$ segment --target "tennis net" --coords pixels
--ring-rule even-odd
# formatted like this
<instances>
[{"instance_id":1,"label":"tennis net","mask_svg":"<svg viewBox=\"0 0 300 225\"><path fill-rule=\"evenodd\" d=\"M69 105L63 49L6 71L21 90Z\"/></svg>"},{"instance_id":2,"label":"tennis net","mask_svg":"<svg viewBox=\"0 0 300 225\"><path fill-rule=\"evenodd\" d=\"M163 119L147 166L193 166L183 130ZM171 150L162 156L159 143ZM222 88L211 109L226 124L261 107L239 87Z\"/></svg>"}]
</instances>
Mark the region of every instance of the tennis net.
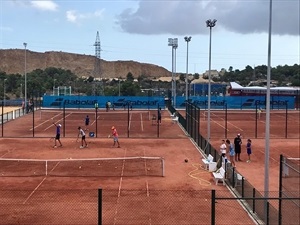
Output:
<instances>
[{"instance_id":1,"label":"tennis net","mask_svg":"<svg viewBox=\"0 0 300 225\"><path fill-rule=\"evenodd\" d=\"M97 112L97 116L98 120L103 121L125 121L129 120L132 121L143 121L150 120L150 111L142 110L126 111L128 110L118 110L114 111L112 110L108 112L103 111L99 111ZM40 113L40 118L44 120L49 119L61 119L65 118L65 120L70 121L84 121L85 117L89 116L91 120L95 120L96 118L96 112L94 111L88 111L66 110L64 111L60 110L41 110Z\"/></svg>"},{"instance_id":2,"label":"tennis net","mask_svg":"<svg viewBox=\"0 0 300 225\"><path fill-rule=\"evenodd\" d=\"M213 119L218 119L239 120L243 120L248 119L253 120L263 118L265 118L265 111L247 110L238 110L240 111L232 110L211 110L210 113L210 117ZM299 112L297 111L292 110L288 111L282 110L271 110L270 113L271 120L279 121L287 119L298 121L299 121ZM201 111L200 118L202 118L207 119L209 111Z\"/></svg>"},{"instance_id":3,"label":"tennis net","mask_svg":"<svg viewBox=\"0 0 300 225\"><path fill-rule=\"evenodd\" d=\"M42 176L65 177L123 177L146 176L164 176L164 159L161 157L124 157L120 158L98 158L76 159L51 159L47 160L31 159L22 159L0 158L0 176L5 177L29 177Z\"/></svg>"}]
</instances>

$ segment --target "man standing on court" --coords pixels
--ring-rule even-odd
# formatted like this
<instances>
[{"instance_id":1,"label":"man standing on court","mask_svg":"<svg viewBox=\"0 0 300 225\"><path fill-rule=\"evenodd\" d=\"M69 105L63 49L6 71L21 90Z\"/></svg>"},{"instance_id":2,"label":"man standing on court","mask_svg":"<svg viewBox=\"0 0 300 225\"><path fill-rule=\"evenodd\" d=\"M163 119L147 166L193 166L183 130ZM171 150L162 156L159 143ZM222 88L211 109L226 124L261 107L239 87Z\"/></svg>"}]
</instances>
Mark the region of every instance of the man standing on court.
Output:
<instances>
[{"instance_id":1,"label":"man standing on court","mask_svg":"<svg viewBox=\"0 0 300 225\"><path fill-rule=\"evenodd\" d=\"M241 136L239 133L235 138L234 140L235 152L235 161L242 161L240 157L241 151L241 147L242 143Z\"/></svg>"},{"instance_id":2,"label":"man standing on court","mask_svg":"<svg viewBox=\"0 0 300 225\"><path fill-rule=\"evenodd\" d=\"M161 108L158 109L158 114L157 123L161 123L161 118L162 120L161 115Z\"/></svg>"},{"instance_id":3,"label":"man standing on court","mask_svg":"<svg viewBox=\"0 0 300 225\"><path fill-rule=\"evenodd\" d=\"M89 116L87 115L85 119L85 122L86 130L90 130L88 128L90 120Z\"/></svg>"},{"instance_id":4,"label":"man standing on court","mask_svg":"<svg viewBox=\"0 0 300 225\"><path fill-rule=\"evenodd\" d=\"M116 147L120 148L120 145L118 139L118 135L117 130L113 125L112 128L111 127L112 131L113 141L114 139L113 148L117 142L118 146Z\"/></svg>"},{"instance_id":5,"label":"man standing on court","mask_svg":"<svg viewBox=\"0 0 300 225\"><path fill-rule=\"evenodd\" d=\"M83 129L79 126L78 129L79 131L77 139L78 142L78 139L81 135L81 144L80 148L83 148L88 147L87 143L85 139L86 135Z\"/></svg>"},{"instance_id":6,"label":"man standing on court","mask_svg":"<svg viewBox=\"0 0 300 225\"><path fill-rule=\"evenodd\" d=\"M62 147L62 144L60 140L61 126L61 124L57 124L53 122L54 126L56 126L56 130L55 143L54 148L57 148L57 140L59 142L60 146L58 147Z\"/></svg>"}]
</instances>

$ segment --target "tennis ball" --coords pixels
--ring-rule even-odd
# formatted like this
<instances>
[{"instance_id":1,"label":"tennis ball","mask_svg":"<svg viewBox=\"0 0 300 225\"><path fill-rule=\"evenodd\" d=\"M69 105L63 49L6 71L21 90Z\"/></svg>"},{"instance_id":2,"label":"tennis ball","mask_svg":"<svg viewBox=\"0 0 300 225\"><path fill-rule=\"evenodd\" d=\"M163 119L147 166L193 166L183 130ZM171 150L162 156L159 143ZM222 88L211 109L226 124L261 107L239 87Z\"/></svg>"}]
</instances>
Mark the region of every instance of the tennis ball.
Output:
<instances>
[{"instance_id":1,"label":"tennis ball","mask_svg":"<svg viewBox=\"0 0 300 225\"><path fill-rule=\"evenodd\" d=\"M187 163L188 161L188 159L183 160Z\"/></svg>"},{"instance_id":2,"label":"tennis ball","mask_svg":"<svg viewBox=\"0 0 300 225\"><path fill-rule=\"evenodd\" d=\"M79 169L81 169L81 166L79 166Z\"/></svg>"}]
</instances>

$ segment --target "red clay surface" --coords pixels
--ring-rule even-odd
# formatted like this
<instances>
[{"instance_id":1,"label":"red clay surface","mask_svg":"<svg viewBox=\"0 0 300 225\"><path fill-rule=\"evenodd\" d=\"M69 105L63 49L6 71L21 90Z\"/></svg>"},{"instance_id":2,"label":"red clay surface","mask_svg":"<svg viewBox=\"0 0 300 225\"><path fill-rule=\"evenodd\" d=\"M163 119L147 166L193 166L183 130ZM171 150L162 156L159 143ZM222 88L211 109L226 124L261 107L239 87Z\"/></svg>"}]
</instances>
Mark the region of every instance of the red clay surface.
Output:
<instances>
[{"instance_id":1,"label":"red clay surface","mask_svg":"<svg viewBox=\"0 0 300 225\"><path fill-rule=\"evenodd\" d=\"M116 127L120 137L128 137L139 138L143 137L148 138L156 138L159 132L159 137L177 138L184 137L180 129L172 124L169 112L164 110L162 112L162 118L163 126L159 126L159 131L156 124L156 120L152 120L153 115L157 115L157 110L149 111L133 110L128 112L123 110L119 110L106 112L103 110L98 110L96 122L96 114L94 110L66 110L65 112L61 110L39 110L16 119L5 124L4 123L3 137L55 137L55 128L52 123L62 124L62 128L61 132L63 137L76 137L78 133L78 126L85 128L85 118L88 114L90 118L89 132L94 132L99 137L105 138L110 134L112 125Z\"/></svg>"},{"instance_id":2,"label":"red clay surface","mask_svg":"<svg viewBox=\"0 0 300 225\"><path fill-rule=\"evenodd\" d=\"M84 149L79 148L80 143L75 142L75 139L67 138L62 138L63 147L54 149L48 139L42 138L10 139L4 138L0 140L1 154L2 158L20 158L53 159L109 157L152 156L165 157L165 177L159 177L48 177L43 176L25 178L15 177L1 177L0 183L1 190L23 190L20 192L10 193L10 197L1 200L1 212L11 212L7 214L1 214L1 224L14 223L19 220L36 224L46 220L41 219L55 216L56 214L61 215L60 224L73 224L74 218L68 210L78 210L84 213L92 210L91 216L88 220L75 217L78 224L95 224L97 220L96 215L97 203L95 189L103 187L104 201L104 224L146 224L151 218L152 224L198 224L201 218L206 225L210 220L210 189L228 191L225 186L214 186L211 174L203 169L198 169L201 156L189 139L120 139L121 148L112 148L112 139L88 139L89 147ZM246 215L237 202L232 202L241 212L230 218L236 220L243 213L245 219L239 224L252 224L251 220ZM81 190L85 198L89 199L90 204L75 204L78 199L80 203L82 196L73 190ZM13 210L19 209L24 215L16 216ZM46 221L50 224L57 224L58 219ZM27 218L28 214L34 214L32 221ZM10 201L16 202L20 204L3 204ZM28 204L30 209L24 208L23 204ZM45 205L48 210L39 209ZM169 216L159 214L162 212L169 214ZM189 159L188 163L184 163L184 159ZM32 204L36 204L39 208L34 208ZM222 205L216 209L222 211ZM186 219L185 214L192 215ZM67 212L63 213L64 207L66 207ZM55 204L57 198L60 205ZM182 210L188 210L183 215ZM24 171L30 167L23 167ZM60 190L52 192L47 190ZM75 207L68 208L70 204ZM84 194L86 190L90 194Z\"/></svg>"},{"instance_id":3,"label":"red clay surface","mask_svg":"<svg viewBox=\"0 0 300 225\"><path fill-rule=\"evenodd\" d=\"M103 224L210 224L211 203L210 198L212 189L217 189L217 196L224 195L231 196L227 188L221 185L216 186L210 173L202 169L200 164L202 156L189 139L177 124L172 124L167 111L164 111L161 127L167 138L127 138L121 136L120 140L121 148L112 148L112 139L104 138L87 138L89 148L79 149L80 143L76 142L76 130L78 123L70 125L69 132L72 137L62 138L63 148L52 149L53 142L49 137L54 136L55 131L50 121L36 120L36 126L42 126L40 135L48 138L0 138L0 157L4 158L53 159L69 159L122 157L139 156L146 156L163 157L165 162L165 177L140 176L134 177L51 177L47 176L31 177L0 177L0 224L97 224L97 188L103 188ZM264 172L264 140L253 140L252 163L237 162L237 170L259 190L263 190ZM293 139L275 139L270 142L270 190L278 190L279 153L283 153L287 156L294 157L299 157L299 140ZM228 201L217 205L216 211L217 215L216 224L254 224L237 201ZM12 137L16 132L23 137L30 137L32 119L27 116L5 124L5 134ZM150 129L156 129L151 120L141 126L141 121L137 121L139 129L135 129L136 134L143 132L150 135ZM212 136L212 143L217 149L222 138L218 136ZM107 128L104 133L110 133L111 122L103 122ZM238 123L231 133L240 133ZM30 166L15 169L16 171L30 169ZM248 137L243 134L244 143ZM245 151L241 158L245 160ZM185 159L190 160L185 163Z\"/></svg>"}]
</instances>

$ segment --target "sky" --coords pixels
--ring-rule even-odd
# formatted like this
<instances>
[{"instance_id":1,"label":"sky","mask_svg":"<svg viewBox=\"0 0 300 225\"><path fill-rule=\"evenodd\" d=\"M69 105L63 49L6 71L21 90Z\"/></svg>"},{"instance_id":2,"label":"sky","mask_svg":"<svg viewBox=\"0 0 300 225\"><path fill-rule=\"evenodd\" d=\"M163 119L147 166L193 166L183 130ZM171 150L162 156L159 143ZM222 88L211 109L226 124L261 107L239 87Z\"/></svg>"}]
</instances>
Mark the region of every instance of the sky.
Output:
<instances>
[{"instance_id":1,"label":"sky","mask_svg":"<svg viewBox=\"0 0 300 225\"><path fill-rule=\"evenodd\" d=\"M178 47L176 51L176 72L203 73L209 69L209 50L210 30L206 25L206 19L217 19L216 26L211 29L211 69L221 70L223 67L227 70L231 66L235 69L243 70L248 64L252 67L260 65L268 65L268 45L270 0L129 0L53 0L49 1L9 0L0 0L0 49L24 49L23 42L27 43L27 50L38 52L57 51L89 55L95 55L95 44L97 31L99 32L101 47L101 59L108 61L129 60L161 66L172 72L172 47L168 45L168 38L178 38ZM300 5L299 0L272 0L271 51L271 66L300 64ZM192 37L189 43L184 40L184 36Z\"/></svg>"}]
</instances>

